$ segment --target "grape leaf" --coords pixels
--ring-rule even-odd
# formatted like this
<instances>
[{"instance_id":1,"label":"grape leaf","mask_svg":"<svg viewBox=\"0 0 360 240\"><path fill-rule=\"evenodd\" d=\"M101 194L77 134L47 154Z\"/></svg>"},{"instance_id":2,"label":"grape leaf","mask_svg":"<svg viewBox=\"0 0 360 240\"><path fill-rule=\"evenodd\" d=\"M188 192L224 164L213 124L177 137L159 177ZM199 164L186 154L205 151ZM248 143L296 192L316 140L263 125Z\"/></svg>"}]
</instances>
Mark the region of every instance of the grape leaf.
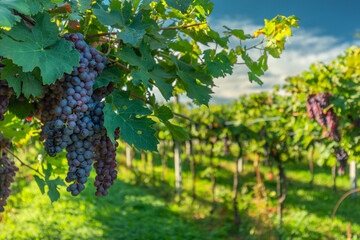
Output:
<instances>
[{"instance_id":1,"label":"grape leaf","mask_svg":"<svg viewBox=\"0 0 360 240\"><path fill-rule=\"evenodd\" d=\"M232 74L232 67L227 54L226 51L222 51L219 53L215 55L215 50L205 50L204 53L204 59L207 63L208 67L207 66L208 72L209 74L216 78L219 77L225 77L226 74Z\"/></svg>"},{"instance_id":2,"label":"grape leaf","mask_svg":"<svg viewBox=\"0 0 360 240\"><path fill-rule=\"evenodd\" d=\"M158 118L162 121L167 121L173 118L174 116L170 108L166 106L159 106L161 107L156 107L155 109L155 113Z\"/></svg>"},{"instance_id":3,"label":"grape leaf","mask_svg":"<svg viewBox=\"0 0 360 240\"><path fill-rule=\"evenodd\" d=\"M248 72L248 76L250 81L251 82L255 81L256 82L260 85L263 85L263 82L252 72Z\"/></svg>"},{"instance_id":4,"label":"grape leaf","mask_svg":"<svg viewBox=\"0 0 360 240\"><path fill-rule=\"evenodd\" d=\"M21 13L28 15L31 13L28 5L25 1L21 0L1 0L0 3L0 27L4 27L11 28L14 24L20 20L20 17L12 14L12 9L16 10Z\"/></svg>"},{"instance_id":5,"label":"grape leaf","mask_svg":"<svg viewBox=\"0 0 360 240\"><path fill-rule=\"evenodd\" d=\"M174 140L181 141L185 141L190 139L186 131L181 127L173 124L167 121L163 123L165 124L165 125L169 130Z\"/></svg>"},{"instance_id":6,"label":"grape leaf","mask_svg":"<svg viewBox=\"0 0 360 240\"><path fill-rule=\"evenodd\" d=\"M173 78L175 76L169 73L168 73L160 66L156 64L154 58L151 54L149 45L148 47L143 41L140 45L139 49L141 56L137 55L133 48L125 45L122 50L117 53L116 56L117 57L133 66L139 67L139 69L133 69L131 73L133 77L133 82L136 86L142 83L148 88L152 89L153 85L148 81L151 80L155 81L156 85L159 89L166 100L169 100L172 95L172 92L174 88L172 85L165 82L165 79Z\"/></svg>"},{"instance_id":7,"label":"grape leaf","mask_svg":"<svg viewBox=\"0 0 360 240\"><path fill-rule=\"evenodd\" d=\"M77 0L78 4L79 11L84 13L85 11L89 9L92 3L92 0Z\"/></svg>"},{"instance_id":8,"label":"grape leaf","mask_svg":"<svg viewBox=\"0 0 360 240\"><path fill-rule=\"evenodd\" d=\"M137 99L131 100L129 98L129 92L121 92L120 90L116 90L112 93L113 103L106 103L104 110L104 126L106 127L108 135L112 142L114 142L114 131L119 126L121 139L130 145L134 145L138 149L153 151L157 151L157 147L158 141L154 135L156 131L151 127L155 122L147 117L146 116L150 115L151 111L143 106L143 102ZM116 112L112 109L116 107ZM136 117L140 115L144 117Z\"/></svg>"},{"instance_id":9,"label":"grape leaf","mask_svg":"<svg viewBox=\"0 0 360 240\"><path fill-rule=\"evenodd\" d=\"M52 167L50 163L47 163L47 169L43 169L44 175L45 173L45 178L43 179L35 175L34 177L37 184L38 185L41 192L43 195L45 192L45 187L47 184L48 188L47 195L48 195L52 203L56 201L60 198L60 194L58 190L58 186L66 186L66 185L58 176L56 179L50 180L51 175L53 171Z\"/></svg>"},{"instance_id":10,"label":"grape leaf","mask_svg":"<svg viewBox=\"0 0 360 240\"><path fill-rule=\"evenodd\" d=\"M148 11L147 12L139 11L134 17L132 20L130 24L125 25L123 30L122 31L117 33L117 37L118 39L122 39L122 41L126 43L130 43L131 45L136 46L140 39L142 39L146 33L145 29L146 29L152 25L157 26L157 24L152 20L150 15Z\"/></svg>"},{"instance_id":11,"label":"grape leaf","mask_svg":"<svg viewBox=\"0 0 360 240\"><path fill-rule=\"evenodd\" d=\"M37 175L33 175L34 178L42 194L46 193L45 192L45 185L46 185L44 180L42 179L38 176Z\"/></svg>"},{"instance_id":12,"label":"grape leaf","mask_svg":"<svg viewBox=\"0 0 360 240\"><path fill-rule=\"evenodd\" d=\"M18 65L13 64L11 60L6 59L2 62L5 66L1 72L1 80L7 80L9 86L13 88L18 98L22 92L27 99L32 95L34 97L39 97L42 93L42 85L40 80L36 78L34 74L29 72L25 73L22 71L21 67L17 66Z\"/></svg>"},{"instance_id":13,"label":"grape leaf","mask_svg":"<svg viewBox=\"0 0 360 240\"><path fill-rule=\"evenodd\" d=\"M172 124L172 123L168 121L174 117L174 116L170 108L166 106L160 106L160 107L156 104L154 107L154 113L165 126L167 127L171 134L174 140L183 141L190 139L187 133L182 127Z\"/></svg>"},{"instance_id":14,"label":"grape leaf","mask_svg":"<svg viewBox=\"0 0 360 240\"><path fill-rule=\"evenodd\" d=\"M93 12L94 14L101 23L105 25L109 25L114 26L121 27L125 25L125 20L123 17L122 9L120 8L111 8L111 10L109 13L106 8L109 7L98 3L94 5Z\"/></svg>"},{"instance_id":15,"label":"grape leaf","mask_svg":"<svg viewBox=\"0 0 360 240\"><path fill-rule=\"evenodd\" d=\"M46 14L39 14L33 18L37 23L32 30L26 27L26 25L22 23L15 25L10 31L6 33L8 35L1 34L2 39L0 39L0 51L4 57L12 59L14 63L22 67L24 72L28 72L33 71L36 67L40 68L44 84L49 84L53 83L65 73L71 73L73 66L79 66L79 57L80 55L76 50L72 49L72 43L64 39L59 40L58 36L59 32L56 23L50 22L50 15Z\"/></svg>"},{"instance_id":16,"label":"grape leaf","mask_svg":"<svg viewBox=\"0 0 360 240\"><path fill-rule=\"evenodd\" d=\"M46 182L48 186L48 191L47 193L52 203L56 201L60 198L60 193L58 189L58 186L66 186L64 182L60 178L60 177L55 178L57 179L51 180L46 181Z\"/></svg>"},{"instance_id":17,"label":"grape leaf","mask_svg":"<svg viewBox=\"0 0 360 240\"><path fill-rule=\"evenodd\" d=\"M168 101L172 97L172 93L174 89L174 87L169 83L165 82L165 79L169 79L175 77L173 74L165 72L165 71L161 66L157 65L158 66L155 66L153 70L148 73L149 80L150 79L151 79L155 81L157 87L160 91L165 99Z\"/></svg>"},{"instance_id":18,"label":"grape leaf","mask_svg":"<svg viewBox=\"0 0 360 240\"><path fill-rule=\"evenodd\" d=\"M29 102L27 99L23 99L19 100L20 99L15 98L15 96L12 96L9 103L8 108L9 111L14 114L21 119L23 119L31 115L34 111L34 105L30 103Z\"/></svg>"},{"instance_id":19,"label":"grape leaf","mask_svg":"<svg viewBox=\"0 0 360 240\"><path fill-rule=\"evenodd\" d=\"M122 31L117 33L117 38L123 40L123 42L133 44L131 45L136 45L139 40L143 38L146 33L146 31L142 29L126 28Z\"/></svg>"},{"instance_id":20,"label":"grape leaf","mask_svg":"<svg viewBox=\"0 0 360 240\"><path fill-rule=\"evenodd\" d=\"M183 13L186 13L189 7L194 1L195 0L166 0L166 2L168 5L168 6L179 10Z\"/></svg>"},{"instance_id":21,"label":"grape leaf","mask_svg":"<svg viewBox=\"0 0 360 240\"><path fill-rule=\"evenodd\" d=\"M101 75L98 77L97 77L94 85L94 89L95 89L106 86L111 82L117 83L122 85L124 83L124 79L122 78L121 77L122 73L118 66L111 66L106 68L105 68Z\"/></svg>"},{"instance_id":22,"label":"grape leaf","mask_svg":"<svg viewBox=\"0 0 360 240\"><path fill-rule=\"evenodd\" d=\"M31 135L32 136L38 135L39 131L40 130L36 130L36 125L23 124L23 120L17 117L13 114L11 113L7 113L4 120L0 122L0 130L6 139L12 139L13 143L15 144L19 144L28 143L30 139Z\"/></svg>"},{"instance_id":23,"label":"grape leaf","mask_svg":"<svg viewBox=\"0 0 360 240\"><path fill-rule=\"evenodd\" d=\"M30 14L33 15L34 15L40 12L45 8L48 9L54 6L54 4L46 0L26 0L26 2L30 8Z\"/></svg>"},{"instance_id":24,"label":"grape leaf","mask_svg":"<svg viewBox=\"0 0 360 240\"><path fill-rule=\"evenodd\" d=\"M179 60L173 55L171 58L175 64L177 68L177 75L181 78L179 79L184 86L184 87L187 92L187 96L200 104L208 105L208 103L211 97L210 94L213 93L211 89L204 85L199 84L196 80L209 84L214 84L209 80L209 76L196 72L193 67Z\"/></svg>"}]
</instances>

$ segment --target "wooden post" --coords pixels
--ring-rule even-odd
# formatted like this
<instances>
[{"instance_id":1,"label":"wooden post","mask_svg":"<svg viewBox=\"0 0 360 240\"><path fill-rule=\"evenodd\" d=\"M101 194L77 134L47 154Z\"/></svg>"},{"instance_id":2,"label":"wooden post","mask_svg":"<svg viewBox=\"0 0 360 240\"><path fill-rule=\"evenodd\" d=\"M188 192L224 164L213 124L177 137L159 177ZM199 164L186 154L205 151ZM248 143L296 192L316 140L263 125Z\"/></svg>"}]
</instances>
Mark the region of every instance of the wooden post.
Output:
<instances>
[{"instance_id":1,"label":"wooden post","mask_svg":"<svg viewBox=\"0 0 360 240\"><path fill-rule=\"evenodd\" d=\"M350 160L349 169L349 174L350 178L351 190L357 189L357 165L355 161L356 160L352 160L351 162ZM355 197L357 196L357 192L353 193L352 192L352 196Z\"/></svg>"},{"instance_id":2,"label":"wooden post","mask_svg":"<svg viewBox=\"0 0 360 240\"><path fill-rule=\"evenodd\" d=\"M147 157L148 161L150 161L151 165L152 179L153 183L155 183L156 177L155 168L155 164L153 154L152 152L148 152Z\"/></svg>"},{"instance_id":3,"label":"wooden post","mask_svg":"<svg viewBox=\"0 0 360 240\"><path fill-rule=\"evenodd\" d=\"M141 159L143 167L143 171L146 172L147 168L146 155L145 151L143 150L141 150Z\"/></svg>"},{"instance_id":4,"label":"wooden post","mask_svg":"<svg viewBox=\"0 0 360 240\"><path fill-rule=\"evenodd\" d=\"M278 209L277 209L279 220L279 229L282 229L283 217L283 205L285 201L287 192L286 185L286 179L284 166L282 164L280 159L277 160L278 164L279 174L277 183L278 201ZM279 239L281 239L282 238L282 234L280 233L279 235Z\"/></svg>"},{"instance_id":5,"label":"wooden post","mask_svg":"<svg viewBox=\"0 0 360 240\"><path fill-rule=\"evenodd\" d=\"M182 190L182 176L181 157L181 146L180 142L176 141L174 145L174 155L175 173L175 182L176 192L178 196L181 196Z\"/></svg>"},{"instance_id":6,"label":"wooden post","mask_svg":"<svg viewBox=\"0 0 360 240\"><path fill-rule=\"evenodd\" d=\"M195 202L196 198L196 160L194 155L193 144L192 140L189 141L190 145L190 165L192 176L192 205Z\"/></svg>"},{"instance_id":7,"label":"wooden post","mask_svg":"<svg viewBox=\"0 0 360 240\"><path fill-rule=\"evenodd\" d=\"M127 143L125 147L126 151L125 149L126 155L126 167L128 168L132 168L132 159L131 148Z\"/></svg>"},{"instance_id":8,"label":"wooden post","mask_svg":"<svg viewBox=\"0 0 360 240\"><path fill-rule=\"evenodd\" d=\"M335 191L337 190L336 183L336 176L337 178L336 169L337 167L335 163L334 165L331 170L332 170L333 185L333 190Z\"/></svg>"},{"instance_id":9,"label":"wooden post","mask_svg":"<svg viewBox=\"0 0 360 240\"><path fill-rule=\"evenodd\" d=\"M311 177L310 184L313 185L314 177L314 172L313 159L315 146L314 148L313 146L310 152L309 165L309 166Z\"/></svg>"},{"instance_id":10,"label":"wooden post","mask_svg":"<svg viewBox=\"0 0 360 240\"><path fill-rule=\"evenodd\" d=\"M238 228L240 226L241 220L239 214L237 199L239 190L239 166L240 162L242 159L242 147L240 142L238 142L239 148L239 154L236 160L236 165L234 171L233 190L233 205L235 224Z\"/></svg>"},{"instance_id":11,"label":"wooden post","mask_svg":"<svg viewBox=\"0 0 360 240\"><path fill-rule=\"evenodd\" d=\"M212 186L212 205L213 205L211 210L210 213L211 214L213 214L215 212L216 206L216 196L215 192L216 188L215 168L213 163L214 151L214 142L211 142L211 147L210 160L210 164L211 172L210 174Z\"/></svg>"},{"instance_id":12,"label":"wooden post","mask_svg":"<svg viewBox=\"0 0 360 240\"><path fill-rule=\"evenodd\" d=\"M167 169L166 162L165 147L166 147L165 145L165 141L161 141L159 146L160 146L161 150L160 148L160 152L162 165L162 181L165 181L165 177Z\"/></svg>"}]
</instances>

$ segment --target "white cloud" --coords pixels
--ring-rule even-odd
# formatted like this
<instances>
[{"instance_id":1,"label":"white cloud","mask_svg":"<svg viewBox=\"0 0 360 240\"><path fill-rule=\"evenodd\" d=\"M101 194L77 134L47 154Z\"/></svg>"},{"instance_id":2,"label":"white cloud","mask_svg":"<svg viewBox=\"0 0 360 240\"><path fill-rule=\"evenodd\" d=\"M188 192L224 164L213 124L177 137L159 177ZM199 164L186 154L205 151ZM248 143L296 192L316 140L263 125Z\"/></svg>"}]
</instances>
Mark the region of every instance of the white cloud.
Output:
<instances>
[{"instance_id":1,"label":"white cloud","mask_svg":"<svg viewBox=\"0 0 360 240\"><path fill-rule=\"evenodd\" d=\"M317 61L328 62L335 58L354 43L342 42L338 39L332 36L327 36L321 35L319 31L306 29L298 29L293 32L293 35L286 44L286 48L279 59L274 59L270 57L268 63L269 69L261 79L265 85L259 86L255 83L250 83L247 76L247 70L245 66L239 65L234 71L233 75L222 78L216 79L215 83L218 87L214 88L214 98L237 98L239 95L271 90L274 85L279 84L284 84L285 77L297 75L307 70L311 64ZM244 29L246 33L252 33L262 26L254 24L250 19L234 18L225 17L224 19L211 19L210 24L213 29L219 31L223 30L222 26L225 25L231 28Z\"/></svg>"}]
</instances>

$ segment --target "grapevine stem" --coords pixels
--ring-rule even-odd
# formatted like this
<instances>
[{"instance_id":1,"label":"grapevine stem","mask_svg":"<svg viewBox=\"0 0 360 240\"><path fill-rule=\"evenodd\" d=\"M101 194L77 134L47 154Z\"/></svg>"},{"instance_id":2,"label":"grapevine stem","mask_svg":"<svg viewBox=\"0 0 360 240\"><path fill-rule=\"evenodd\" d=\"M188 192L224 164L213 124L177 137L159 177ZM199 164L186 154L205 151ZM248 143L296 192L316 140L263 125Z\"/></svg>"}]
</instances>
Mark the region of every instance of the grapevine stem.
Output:
<instances>
[{"instance_id":1,"label":"grapevine stem","mask_svg":"<svg viewBox=\"0 0 360 240\"><path fill-rule=\"evenodd\" d=\"M360 192L360 188L359 188L349 191L343 195L336 205L334 209L333 210L331 217L332 221L334 217L338 208L345 198L349 196L351 194L356 192Z\"/></svg>"},{"instance_id":2,"label":"grapevine stem","mask_svg":"<svg viewBox=\"0 0 360 240\"><path fill-rule=\"evenodd\" d=\"M24 166L34 171L43 177L46 177L43 174L36 169L35 169L29 165L28 165L25 163L16 155L7 147L4 148L4 149L18 160L21 164L21 166Z\"/></svg>"},{"instance_id":3,"label":"grapevine stem","mask_svg":"<svg viewBox=\"0 0 360 240\"><path fill-rule=\"evenodd\" d=\"M206 24L206 22L202 23L200 23L188 25L186 25L171 27L159 28L159 30L170 30L183 29L193 27L200 26Z\"/></svg>"},{"instance_id":4,"label":"grapevine stem","mask_svg":"<svg viewBox=\"0 0 360 240\"><path fill-rule=\"evenodd\" d=\"M195 24L187 25L177 26L169 27L159 28L160 32L162 30L169 30L184 29L199 26L206 24L207 23L199 23ZM106 36L117 34L117 32L106 32L108 33L103 33L88 35L85 37L89 39L90 38Z\"/></svg>"},{"instance_id":5,"label":"grapevine stem","mask_svg":"<svg viewBox=\"0 0 360 240\"><path fill-rule=\"evenodd\" d=\"M179 117L183 118L192 122L196 122L195 121L184 115L178 113L172 112L174 116L175 115ZM135 98L143 101L148 104L149 102L145 99L139 96L132 93L130 93L130 97L131 96Z\"/></svg>"},{"instance_id":6,"label":"grapevine stem","mask_svg":"<svg viewBox=\"0 0 360 240\"><path fill-rule=\"evenodd\" d=\"M245 49L245 51L247 51L253 48L255 48L260 45L264 43L264 40L263 40L257 44L254 45L250 47Z\"/></svg>"},{"instance_id":7,"label":"grapevine stem","mask_svg":"<svg viewBox=\"0 0 360 240\"><path fill-rule=\"evenodd\" d=\"M108 57L108 60L111 62L115 63L115 64L129 72L133 71L122 64ZM105 56L105 54L99 51L98 52L99 54L103 56Z\"/></svg>"},{"instance_id":8,"label":"grapevine stem","mask_svg":"<svg viewBox=\"0 0 360 240\"><path fill-rule=\"evenodd\" d=\"M110 32L106 33L102 33L98 34L87 35L86 37L87 39L97 37L106 36L116 34L116 32Z\"/></svg>"},{"instance_id":9,"label":"grapevine stem","mask_svg":"<svg viewBox=\"0 0 360 240\"><path fill-rule=\"evenodd\" d=\"M32 18L27 16L23 14L18 12L19 11L14 10L14 14L20 16L22 20L23 20L29 24L33 26L35 26L35 22L36 23Z\"/></svg>"}]
</instances>

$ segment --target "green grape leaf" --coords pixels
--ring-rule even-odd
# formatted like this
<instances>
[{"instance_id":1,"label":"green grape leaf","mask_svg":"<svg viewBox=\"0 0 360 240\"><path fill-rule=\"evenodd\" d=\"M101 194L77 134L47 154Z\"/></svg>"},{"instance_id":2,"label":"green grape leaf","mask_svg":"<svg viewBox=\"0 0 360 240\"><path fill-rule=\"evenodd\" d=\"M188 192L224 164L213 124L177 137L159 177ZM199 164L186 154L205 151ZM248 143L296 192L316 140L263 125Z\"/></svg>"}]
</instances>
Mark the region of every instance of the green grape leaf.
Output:
<instances>
[{"instance_id":1,"label":"green grape leaf","mask_svg":"<svg viewBox=\"0 0 360 240\"><path fill-rule=\"evenodd\" d=\"M177 74L180 78L184 87L187 92L187 96L196 101L196 103L207 105L211 97L210 94L213 93L210 88L201 84L196 81L203 82L209 84L213 84L209 80L209 76L201 73L197 73L193 67L179 60L172 56L171 59L176 64L177 68Z\"/></svg>"},{"instance_id":2,"label":"green grape leaf","mask_svg":"<svg viewBox=\"0 0 360 240\"><path fill-rule=\"evenodd\" d=\"M6 139L11 139L14 144L20 145L25 144L29 142L31 136L34 136L39 134L39 130L36 129L36 125L23 124L23 120L19 118L14 114L8 112L5 116L4 120L0 122L0 130Z\"/></svg>"},{"instance_id":3,"label":"green grape leaf","mask_svg":"<svg viewBox=\"0 0 360 240\"><path fill-rule=\"evenodd\" d=\"M34 178L42 194L46 193L45 192L45 185L46 185L44 180L38 176L37 175L33 175Z\"/></svg>"},{"instance_id":4,"label":"green grape leaf","mask_svg":"<svg viewBox=\"0 0 360 240\"><path fill-rule=\"evenodd\" d=\"M149 72L149 78L155 81L156 86L160 91L165 99L166 100L168 101L172 97L174 88L171 84L171 82L169 83L166 82L165 79L170 79L174 77L176 77L171 73L167 73L161 66L157 65L158 66L155 66L153 70Z\"/></svg>"},{"instance_id":5,"label":"green grape leaf","mask_svg":"<svg viewBox=\"0 0 360 240\"><path fill-rule=\"evenodd\" d=\"M149 81L149 77L150 78L147 70L146 70L142 68L140 69L133 69L131 73L131 74L133 77L133 83L136 87L137 86L141 83L143 83L147 88L152 89L152 85L153 86Z\"/></svg>"},{"instance_id":6,"label":"green grape leaf","mask_svg":"<svg viewBox=\"0 0 360 240\"><path fill-rule=\"evenodd\" d=\"M83 13L91 7L92 1L93 0L77 0L78 4L78 7L79 11Z\"/></svg>"},{"instance_id":7,"label":"green grape leaf","mask_svg":"<svg viewBox=\"0 0 360 240\"><path fill-rule=\"evenodd\" d=\"M149 46L145 44L147 43L142 42L140 45L139 50L141 54L140 56L136 54L134 49L133 48L128 46L124 46L122 50L118 52L115 56L128 63L133 66L135 66L146 69L152 69L156 64L154 59L152 55L151 54Z\"/></svg>"},{"instance_id":8,"label":"green grape leaf","mask_svg":"<svg viewBox=\"0 0 360 240\"><path fill-rule=\"evenodd\" d=\"M121 76L123 75L119 67L115 66L109 66L111 67L106 67L99 77L97 77L94 85L94 89L95 89L106 86L111 82L113 82L121 85L124 84L124 80Z\"/></svg>"},{"instance_id":9,"label":"green grape leaf","mask_svg":"<svg viewBox=\"0 0 360 240\"><path fill-rule=\"evenodd\" d=\"M225 77L227 73L228 74L232 74L232 66L228 57L227 52L223 51L215 55L215 50L205 50L204 53L204 59L207 63L208 67L207 66L208 72L209 74L216 78L221 77Z\"/></svg>"},{"instance_id":10,"label":"green grape leaf","mask_svg":"<svg viewBox=\"0 0 360 240\"><path fill-rule=\"evenodd\" d=\"M251 82L255 81L256 82L260 85L264 84L263 83L253 72L248 72L248 76L250 81Z\"/></svg>"},{"instance_id":11,"label":"green grape leaf","mask_svg":"<svg viewBox=\"0 0 360 240\"><path fill-rule=\"evenodd\" d=\"M159 107L157 106L153 109L155 110L155 114L161 121L165 121L164 122L169 120L173 118L174 116L170 108L166 106L162 105L164 106Z\"/></svg>"},{"instance_id":12,"label":"green grape leaf","mask_svg":"<svg viewBox=\"0 0 360 240\"><path fill-rule=\"evenodd\" d=\"M10 100L8 107L8 110L14 114L21 119L23 119L29 116L33 113L34 109L34 105L28 102L30 101L26 100L23 100L21 101L13 96Z\"/></svg>"},{"instance_id":13,"label":"green grape leaf","mask_svg":"<svg viewBox=\"0 0 360 240\"><path fill-rule=\"evenodd\" d=\"M56 23L50 22L50 15L46 14L39 14L33 18L37 23L32 30L28 28L22 23L18 24L5 34L7 35L2 34L0 41L0 51L4 57L12 59L14 63L22 67L24 72L28 72L33 71L36 67L40 68L44 85L54 83L57 79L61 78L64 73L71 73L73 66L79 66L79 57L80 55L76 50L72 49L72 43L64 39L59 40L58 36L59 32Z\"/></svg>"},{"instance_id":14,"label":"green grape leaf","mask_svg":"<svg viewBox=\"0 0 360 240\"><path fill-rule=\"evenodd\" d=\"M164 123L169 130L174 140L181 141L189 140L190 139L188 133L181 127L173 124L167 121Z\"/></svg>"},{"instance_id":15,"label":"green grape leaf","mask_svg":"<svg viewBox=\"0 0 360 240\"><path fill-rule=\"evenodd\" d=\"M29 72L25 73L22 70L22 68L14 64L13 64L11 60L6 59L2 62L5 66L1 72L1 80L7 80L9 86L13 88L18 98L22 92L27 99L32 95L34 97L39 97L42 93L42 84L40 80L36 78L34 74Z\"/></svg>"},{"instance_id":16,"label":"green grape leaf","mask_svg":"<svg viewBox=\"0 0 360 240\"><path fill-rule=\"evenodd\" d=\"M182 13L186 13L189 8L189 6L195 1L193 0L166 0L166 2L168 5L168 6L176 9L181 11Z\"/></svg>"},{"instance_id":17,"label":"green grape leaf","mask_svg":"<svg viewBox=\"0 0 360 240\"><path fill-rule=\"evenodd\" d=\"M51 180L50 178L53 172L53 171L52 167L50 163L47 163L47 167L45 170L43 167L43 171L45 175L45 178L43 179L37 176L36 175L35 179L39 187L42 194L46 193L45 192L45 187L47 184L48 188L47 194L50 199L52 203L56 201L60 198L60 194L58 188L58 186L66 186L66 184L58 177L55 179Z\"/></svg>"},{"instance_id":18,"label":"green grape leaf","mask_svg":"<svg viewBox=\"0 0 360 240\"><path fill-rule=\"evenodd\" d=\"M106 127L108 135L112 142L114 143L114 131L118 126L120 129L120 138L130 145L134 145L138 149L153 151L157 151L157 147L158 141L154 135L156 131L151 127L155 122L146 116L150 115L151 111L143 106L143 101L136 99L130 101L128 92L123 92L119 90L116 90L112 93L113 103L106 103L104 110L104 126ZM114 113L114 106L116 110Z\"/></svg>"},{"instance_id":19,"label":"green grape leaf","mask_svg":"<svg viewBox=\"0 0 360 240\"><path fill-rule=\"evenodd\" d=\"M47 194L49 197L52 203L56 201L60 198L60 193L58 189L58 186L66 186L64 182L60 178L60 177L55 178L57 179L51 180L46 181L48 187L48 191Z\"/></svg>"},{"instance_id":20,"label":"green grape leaf","mask_svg":"<svg viewBox=\"0 0 360 240\"><path fill-rule=\"evenodd\" d=\"M131 45L136 45L139 40L143 38L146 33L146 31L142 29L126 28L122 31L117 33L117 38L123 40L123 42L133 44Z\"/></svg>"},{"instance_id":21,"label":"green grape leaf","mask_svg":"<svg viewBox=\"0 0 360 240\"><path fill-rule=\"evenodd\" d=\"M105 25L109 25L114 26L121 27L125 25L125 20L123 17L122 9L120 8L111 8L110 12L108 11L107 10L108 6L97 3L98 4L95 4L93 9L93 13L101 23Z\"/></svg>"},{"instance_id":22,"label":"green grape leaf","mask_svg":"<svg viewBox=\"0 0 360 240\"><path fill-rule=\"evenodd\" d=\"M43 5L44 1L47 1L45 0L26 0L27 5L28 4L31 16L32 15L34 15L42 11L43 9Z\"/></svg>"},{"instance_id":23,"label":"green grape leaf","mask_svg":"<svg viewBox=\"0 0 360 240\"><path fill-rule=\"evenodd\" d=\"M149 11L139 11L134 17L130 23L130 24L124 26L124 29L120 32L117 33L117 37L118 39L122 39L122 41L126 43L130 43L131 45L136 46L140 39L142 39L146 33L145 29L149 28L152 25L157 26L149 13Z\"/></svg>"},{"instance_id":24,"label":"green grape leaf","mask_svg":"<svg viewBox=\"0 0 360 240\"><path fill-rule=\"evenodd\" d=\"M25 1L21 0L1 0L0 3L0 27L2 27L11 28L14 24L20 20L20 17L12 14L12 10L16 10L21 13L27 15L31 14L29 7L29 6Z\"/></svg>"}]
</instances>

